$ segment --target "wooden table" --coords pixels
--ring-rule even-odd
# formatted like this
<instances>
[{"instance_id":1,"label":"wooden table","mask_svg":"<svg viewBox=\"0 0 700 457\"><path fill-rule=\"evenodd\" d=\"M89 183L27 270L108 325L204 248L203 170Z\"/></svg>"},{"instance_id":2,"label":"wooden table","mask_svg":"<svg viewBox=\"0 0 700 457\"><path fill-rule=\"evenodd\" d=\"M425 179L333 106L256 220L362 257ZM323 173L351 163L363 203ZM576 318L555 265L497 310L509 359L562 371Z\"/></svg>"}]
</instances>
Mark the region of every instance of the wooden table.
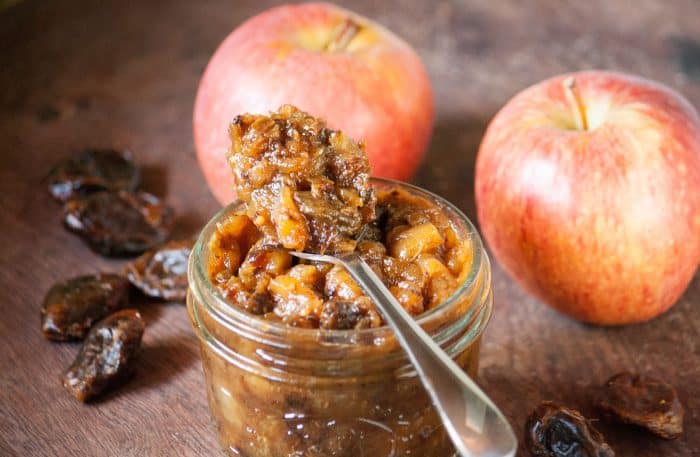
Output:
<instances>
[{"instance_id":1,"label":"wooden table","mask_svg":"<svg viewBox=\"0 0 700 457\"><path fill-rule=\"evenodd\" d=\"M144 168L145 188L167 199L179 214L179 234L193 233L218 209L198 171L192 143L191 114L197 83L210 54L233 27L263 8L261 1L182 1L138 2L105 1L21 2L0 13L0 285L2 292L0 328L0 455L74 455L97 456L219 455L209 419L195 338L181 304L142 304L148 322L138 375L131 382L95 405L81 405L64 391L57 378L74 357L79 346L47 342L39 332L39 307L46 290L59 279L98 270L119 271L124 262L101 259L60 225L60 207L51 200L40 180L52 163L88 146L130 147ZM603 0L571 3L558 1L440 2L366 0L350 7L383 23L414 44L427 65L436 92L437 118L431 148L415 182L452 200L474 220L473 175L475 152L488 121L505 101L523 87L559 72L596 67L630 71L665 82L700 106L700 12L696 0L616 3ZM582 325L556 313L521 291L496 264L494 268L495 311L482 348L481 383L510 419L520 437L526 415L542 399L558 400L592 415L589 390L622 369L657 374L676 385L687 412L685 437L669 443L634 429L599 425L620 456L699 456L700 450L700 281L698 277L670 312L646 324L610 329Z\"/></svg>"}]
</instances>

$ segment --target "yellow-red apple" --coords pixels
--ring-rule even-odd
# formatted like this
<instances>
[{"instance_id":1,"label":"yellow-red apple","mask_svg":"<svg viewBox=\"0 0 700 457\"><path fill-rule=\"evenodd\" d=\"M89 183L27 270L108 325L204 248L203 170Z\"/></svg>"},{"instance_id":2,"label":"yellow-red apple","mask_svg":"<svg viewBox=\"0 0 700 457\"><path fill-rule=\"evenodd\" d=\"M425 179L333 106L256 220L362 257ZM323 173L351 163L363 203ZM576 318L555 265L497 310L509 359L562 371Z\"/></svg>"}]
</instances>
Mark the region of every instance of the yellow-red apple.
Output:
<instances>
[{"instance_id":1,"label":"yellow-red apple","mask_svg":"<svg viewBox=\"0 0 700 457\"><path fill-rule=\"evenodd\" d=\"M645 321L665 311L676 302L691 280L700 260L700 120L696 111L681 95L659 84L638 77L608 72L590 71L555 77L524 90L505 105L491 122L479 149L476 167L476 199L481 229L497 260L527 291L564 313L586 322L610 325Z\"/></svg>"},{"instance_id":2,"label":"yellow-red apple","mask_svg":"<svg viewBox=\"0 0 700 457\"><path fill-rule=\"evenodd\" d=\"M224 153L230 145L227 128L235 115L246 112L265 113L288 103L326 120L331 128L340 129L353 138L365 141L374 175L404 180L409 179L420 163L431 134L433 119L433 98L429 79L420 59L408 44L378 24L342 8L326 3L311 3L273 8L250 19L238 27L224 40L211 59L200 82L195 104L193 123L195 144L200 164L210 188L219 202L226 204L235 197L231 175Z\"/></svg>"}]
</instances>

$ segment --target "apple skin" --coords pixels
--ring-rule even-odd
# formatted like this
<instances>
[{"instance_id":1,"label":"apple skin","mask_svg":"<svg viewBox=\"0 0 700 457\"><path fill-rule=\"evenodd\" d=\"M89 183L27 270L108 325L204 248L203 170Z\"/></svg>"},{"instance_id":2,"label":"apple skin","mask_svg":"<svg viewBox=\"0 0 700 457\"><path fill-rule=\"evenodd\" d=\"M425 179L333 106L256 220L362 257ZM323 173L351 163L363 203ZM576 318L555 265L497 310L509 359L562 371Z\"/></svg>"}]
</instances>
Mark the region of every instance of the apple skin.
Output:
<instances>
[{"instance_id":1,"label":"apple skin","mask_svg":"<svg viewBox=\"0 0 700 457\"><path fill-rule=\"evenodd\" d=\"M590 324L615 325L645 321L658 315L674 305L690 282L700 261L700 120L696 111L681 95L657 83L624 74L594 71L554 77L524 90L505 105L490 123L479 149L476 166L475 191L479 222L483 234L500 265L526 290L563 313ZM576 116L563 81L573 75L591 128L585 131L576 128Z\"/></svg>"},{"instance_id":2,"label":"apple skin","mask_svg":"<svg viewBox=\"0 0 700 457\"><path fill-rule=\"evenodd\" d=\"M225 158L225 151L231 146L227 128L235 116L241 113L266 113L288 103L326 120L330 128L342 130L351 137L365 142L374 175L407 181L419 166L430 138L433 121L433 96L428 76L419 57L406 43L376 23L334 5L323 3L308 3L273 8L253 17L238 27L224 40L211 59L200 82L195 104L193 122L195 144L199 162L211 190L220 203L225 204L234 200L233 179ZM329 43L348 19L362 27L349 43L334 51L323 50L324 43Z\"/></svg>"}]
</instances>

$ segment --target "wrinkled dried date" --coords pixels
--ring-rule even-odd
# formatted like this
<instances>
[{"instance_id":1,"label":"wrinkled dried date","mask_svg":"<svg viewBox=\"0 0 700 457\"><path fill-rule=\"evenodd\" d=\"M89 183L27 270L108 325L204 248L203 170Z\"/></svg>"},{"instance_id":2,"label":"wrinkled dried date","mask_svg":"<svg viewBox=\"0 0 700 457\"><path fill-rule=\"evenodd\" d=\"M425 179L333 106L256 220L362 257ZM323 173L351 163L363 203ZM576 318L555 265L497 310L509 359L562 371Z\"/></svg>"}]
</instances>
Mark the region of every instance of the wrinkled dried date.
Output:
<instances>
[{"instance_id":1,"label":"wrinkled dried date","mask_svg":"<svg viewBox=\"0 0 700 457\"><path fill-rule=\"evenodd\" d=\"M683 408L678 399L675 389L667 383L651 378L629 373L620 373L609 379L601 390L596 401L596 405L605 415L614 420L625 423L634 424L645 428L657 435L667 439L673 439L679 437L683 431Z\"/></svg>"},{"instance_id":2,"label":"wrinkled dried date","mask_svg":"<svg viewBox=\"0 0 700 457\"><path fill-rule=\"evenodd\" d=\"M126 273L131 283L149 296L171 300L184 300L187 292L187 263L193 244L192 240L183 240L181 241L172 241L148 252L126 266Z\"/></svg>"},{"instance_id":3,"label":"wrinkled dried date","mask_svg":"<svg viewBox=\"0 0 700 457\"><path fill-rule=\"evenodd\" d=\"M106 256L122 256L137 255L165 241L169 235L173 221L173 211L153 195L143 192L121 192L100 192L68 201L64 208L64 223L66 227L80 235L94 251Z\"/></svg>"},{"instance_id":4,"label":"wrinkled dried date","mask_svg":"<svg viewBox=\"0 0 700 457\"><path fill-rule=\"evenodd\" d=\"M63 341L83 339L94 322L127 305L129 294L129 283L127 279L115 274L96 274L76 277L59 283L53 286L47 294L41 308L41 329L46 338L57 341Z\"/></svg>"},{"instance_id":5,"label":"wrinkled dried date","mask_svg":"<svg viewBox=\"0 0 700 457\"><path fill-rule=\"evenodd\" d=\"M111 149L87 149L75 157L59 162L50 172L47 178L49 191L54 198L63 202L75 197L97 191L106 190L114 191L123 190L136 190L140 179L138 170L132 160L129 151L121 152Z\"/></svg>"},{"instance_id":6,"label":"wrinkled dried date","mask_svg":"<svg viewBox=\"0 0 700 457\"><path fill-rule=\"evenodd\" d=\"M63 375L62 380L64 387L80 401L86 402L128 378L133 373L133 362L137 351L139 347L145 326L144 322L138 311L131 309L125 309L116 312L96 324L89 332L78 355L73 363Z\"/></svg>"},{"instance_id":7,"label":"wrinkled dried date","mask_svg":"<svg viewBox=\"0 0 700 457\"><path fill-rule=\"evenodd\" d=\"M614 453L605 441L601 433L596 430L588 420L577 411L560 406L552 402L543 402L531 413L526 422L525 431L525 445L532 456L541 457L614 457Z\"/></svg>"}]
</instances>

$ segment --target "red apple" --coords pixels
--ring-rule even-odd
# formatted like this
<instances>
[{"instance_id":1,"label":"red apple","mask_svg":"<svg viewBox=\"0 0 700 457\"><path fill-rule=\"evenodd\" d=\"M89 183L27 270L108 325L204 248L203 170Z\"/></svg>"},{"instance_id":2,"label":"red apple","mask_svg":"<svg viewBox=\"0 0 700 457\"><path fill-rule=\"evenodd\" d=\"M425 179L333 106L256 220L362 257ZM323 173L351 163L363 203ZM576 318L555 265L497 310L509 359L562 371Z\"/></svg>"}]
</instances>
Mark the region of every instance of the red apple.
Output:
<instances>
[{"instance_id":1,"label":"red apple","mask_svg":"<svg viewBox=\"0 0 700 457\"><path fill-rule=\"evenodd\" d=\"M235 115L246 112L265 113L288 103L326 120L331 128L340 129L353 138L365 141L374 175L404 180L408 180L419 165L430 137L433 119L433 98L428 76L418 56L407 43L376 23L342 8L327 3L311 3L273 8L246 21L226 38L210 60L199 85L194 112L194 138L199 161L210 188L219 202L226 204L234 199L233 181L224 153L229 147L228 127Z\"/></svg>"},{"instance_id":2,"label":"red apple","mask_svg":"<svg viewBox=\"0 0 700 457\"><path fill-rule=\"evenodd\" d=\"M671 307L689 284L700 261L700 120L696 111L681 95L659 84L630 75L593 71L555 77L525 89L504 106L491 122L479 149L476 167L476 197L480 227L496 259L526 290L563 313L583 321L608 325L632 323L650 319Z\"/></svg>"}]
</instances>

